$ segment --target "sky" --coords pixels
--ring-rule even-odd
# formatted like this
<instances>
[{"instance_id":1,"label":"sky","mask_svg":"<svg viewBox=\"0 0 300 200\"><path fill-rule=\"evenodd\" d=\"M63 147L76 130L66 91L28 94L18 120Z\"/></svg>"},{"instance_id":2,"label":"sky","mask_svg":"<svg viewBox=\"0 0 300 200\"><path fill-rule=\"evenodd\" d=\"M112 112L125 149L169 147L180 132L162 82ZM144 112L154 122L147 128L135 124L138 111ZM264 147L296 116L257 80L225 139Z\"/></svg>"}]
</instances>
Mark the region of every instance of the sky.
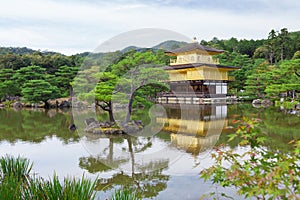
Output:
<instances>
[{"instance_id":1,"label":"sky","mask_svg":"<svg viewBox=\"0 0 300 200\"><path fill-rule=\"evenodd\" d=\"M200 40L209 40L213 38L226 39L233 37L240 39L259 39L266 38L271 29L279 30L286 27L290 31L300 31L300 0L294 0L125 0L25 0L0 0L0 46L9 47L26 47L43 51L56 51L69 55L86 51L92 51L102 44L121 34L140 29L151 28L169 30L183 35L190 38L196 37Z\"/></svg>"}]
</instances>

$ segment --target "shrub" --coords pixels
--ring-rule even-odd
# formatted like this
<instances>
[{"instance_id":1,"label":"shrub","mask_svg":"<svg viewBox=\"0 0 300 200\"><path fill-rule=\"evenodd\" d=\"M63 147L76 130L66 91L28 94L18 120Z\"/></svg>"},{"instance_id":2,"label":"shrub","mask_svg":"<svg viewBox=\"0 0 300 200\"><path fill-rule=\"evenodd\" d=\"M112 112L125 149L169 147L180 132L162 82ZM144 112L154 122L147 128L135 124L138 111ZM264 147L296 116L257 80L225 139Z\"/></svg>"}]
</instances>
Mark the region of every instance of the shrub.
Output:
<instances>
[{"instance_id":1,"label":"shrub","mask_svg":"<svg viewBox=\"0 0 300 200\"><path fill-rule=\"evenodd\" d=\"M15 158L11 156L5 156L0 159L0 199L11 199L18 200L24 199L41 200L56 199L65 200L69 199L76 200L90 200L95 199L94 189L96 185L96 181L93 182L87 179L83 176L78 180L74 178L65 178L62 185L61 183L56 175L53 176L52 180L48 181L41 178L40 177L30 176L30 174L32 167L32 163L28 159L19 157Z\"/></svg>"},{"instance_id":2,"label":"shrub","mask_svg":"<svg viewBox=\"0 0 300 200\"><path fill-rule=\"evenodd\" d=\"M112 196L111 200L139 200L142 199L138 197L136 192L132 191L134 190L123 188L125 189L120 190L116 190Z\"/></svg>"},{"instance_id":3,"label":"shrub","mask_svg":"<svg viewBox=\"0 0 300 200\"><path fill-rule=\"evenodd\" d=\"M215 160L216 164L209 168L202 171L201 176L205 181L209 180L224 187L234 186L237 190L238 194L243 195L247 198L250 197L254 197L258 199L298 199L300 192L300 168L299 164L300 160L300 140L290 142L296 146L293 151L288 154L283 154L280 150L272 151L260 146L268 139L260 130L258 126L259 122L258 120L251 120L244 118L237 130L235 134L229 135L229 141L239 137L241 142L238 144L242 147L247 147L249 150L244 153L237 153L232 150L227 150L221 147L217 148L215 153L212 154L212 158Z\"/></svg>"}]
</instances>

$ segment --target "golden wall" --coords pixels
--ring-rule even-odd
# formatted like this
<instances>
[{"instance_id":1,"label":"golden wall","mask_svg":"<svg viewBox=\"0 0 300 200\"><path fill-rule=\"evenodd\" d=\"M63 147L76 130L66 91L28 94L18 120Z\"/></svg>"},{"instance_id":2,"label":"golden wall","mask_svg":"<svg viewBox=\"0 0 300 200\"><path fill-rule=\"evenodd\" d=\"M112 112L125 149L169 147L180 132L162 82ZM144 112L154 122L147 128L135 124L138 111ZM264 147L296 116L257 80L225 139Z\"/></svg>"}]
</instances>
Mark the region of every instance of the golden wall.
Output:
<instances>
[{"instance_id":1,"label":"golden wall","mask_svg":"<svg viewBox=\"0 0 300 200\"><path fill-rule=\"evenodd\" d=\"M170 81L177 81L196 80L228 80L228 70L226 69L221 69L217 68L207 67L203 66L205 67L196 68L192 68L175 70L167 70L167 72L169 75Z\"/></svg>"}]
</instances>

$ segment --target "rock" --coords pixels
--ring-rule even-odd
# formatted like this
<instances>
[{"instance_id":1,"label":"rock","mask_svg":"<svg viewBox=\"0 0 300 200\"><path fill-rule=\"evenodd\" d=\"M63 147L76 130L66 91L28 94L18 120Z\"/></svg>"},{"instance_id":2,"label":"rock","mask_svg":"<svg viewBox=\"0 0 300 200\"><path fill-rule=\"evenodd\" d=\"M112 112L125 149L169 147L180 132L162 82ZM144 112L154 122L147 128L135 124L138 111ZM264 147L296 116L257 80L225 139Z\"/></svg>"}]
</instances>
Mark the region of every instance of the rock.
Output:
<instances>
[{"instance_id":1,"label":"rock","mask_svg":"<svg viewBox=\"0 0 300 200\"><path fill-rule=\"evenodd\" d=\"M91 122L85 129L86 132L92 132L96 129L101 128L101 123L97 121L93 122Z\"/></svg>"},{"instance_id":2,"label":"rock","mask_svg":"<svg viewBox=\"0 0 300 200\"><path fill-rule=\"evenodd\" d=\"M261 103L263 107L267 107L273 105L273 102L268 99L265 99L261 101Z\"/></svg>"},{"instance_id":3,"label":"rock","mask_svg":"<svg viewBox=\"0 0 300 200\"><path fill-rule=\"evenodd\" d=\"M78 97L73 97L71 100L72 107L75 108L84 108L88 107L87 103L82 101L80 101L76 98Z\"/></svg>"},{"instance_id":4,"label":"rock","mask_svg":"<svg viewBox=\"0 0 300 200\"><path fill-rule=\"evenodd\" d=\"M57 108L58 106L58 101L57 103L56 99L49 99L47 102L47 103L50 109L51 108Z\"/></svg>"},{"instance_id":5,"label":"rock","mask_svg":"<svg viewBox=\"0 0 300 200\"><path fill-rule=\"evenodd\" d=\"M47 102L47 103L50 109L51 108L67 108L71 107L72 102L71 99L72 98L59 98L57 99L49 99Z\"/></svg>"},{"instance_id":6,"label":"rock","mask_svg":"<svg viewBox=\"0 0 300 200\"><path fill-rule=\"evenodd\" d=\"M73 101L72 103L72 107L75 108L84 108L85 106L83 102L79 101Z\"/></svg>"},{"instance_id":7,"label":"rock","mask_svg":"<svg viewBox=\"0 0 300 200\"><path fill-rule=\"evenodd\" d=\"M14 108L18 109L23 107L22 103L17 101L18 102L13 103L13 108Z\"/></svg>"},{"instance_id":8,"label":"rock","mask_svg":"<svg viewBox=\"0 0 300 200\"><path fill-rule=\"evenodd\" d=\"M39 108L45 108L45 104L46 106L45 102L42 102L42 101L36 106Z\"/></svg>"},{"instance_id":9,"label":"rock","mask_svg":"<svg viewBox=\"0 0 300 200\"><path fill-rule=\"evenodd\" d=\"M96 129L98 130L93 130L92 133L95 134L100 134L104 133L100 130L102 129Z\"/></svg>"},{"instance_id":10,"label":"rock","mask_svg":"<svg viewBox=\"0 0 300 200\"><path fill-rule=\"evenodd\" d=\"M144 125L142 121L140 120L134 120L134 123L137 125L144 127Z\"/></svg>"},{"instance_id":11,"label":"rock","mask_svg":"<svg viewBox=\"0 0 300 200\"><path fill-rule=\"evenodd\" d=\"M261 104L261 99L256 99L252 101L252 104Z\"/></svg>"},{"instance_id":12,"label":"rock","mask_svg":"<svg viewBox=\"0 0 300 200\"><path fill-rule=\"evenodd\" d=\"M260 104L253 104L251 105L255 108L261 108L263 106Z\"/></svg>"},{"instance_id":13,"label":"rock","mask_svg":"<svg viewBox=\"0 0 300 200\"><path fill-rule=\"evenodd\" d=\"M85 120L86 128L85 127L85 132L87 132L95 134L122 134L123 132L124 131L119 128L120 127L116 127L116 124L111 122L100 122L93 118L89 118Z\"/></svg>"},{"instance_id":14,"label":"rock","mask_svg":"<svg viewBox=\"0 0 300 200\"><path fill-rule=\"evenodd\" d=\"M124 130L124 132L130 134L140 132L138 131L142 130L143 126L142 122L140 121L139 120L137 124L136 121L130 121L130 122L123 124L122 127Z\"/></svg>"},{"instance_id":15,"label":"rock","mask_svg":"<svg viewBox=\"0 0 300 200\"><path fill-rule=\"evenodd\" d=\"M96 105L97 104L93 103L87 107L90 108L95 109L96 107Z\"/></svg>"},{"instance_id":16,"label":"rock","mask_svg":"<svg viewBox=\"0 0 300 200\"><path fill-rule=\"evenodd\" d=\"M75 131L77 127L76 126L75 124L71 124L69 127L69 130L74 131Z\"/></svg>"},{"instance_id":17,"label":"rock","mask_svg":"<svg viewBox=\"0 0 300 200\"><path fill-rule=\"evenodd\" d=\"M60 109L61 108L70 108L71 107L71 103L68 101L64 100L58 105Z\"/></svg>"},{"instance_id":18,"label":"rock","mask_svg":"<svg viewBox=\"0 0 300 200\"><path fill-rule=\"evenodd\" d=\"M98 121L94 118L89 118L85 120L86 127L87 125L88 127L91 123L96 122Z\"/></svg>"},{"instance_id":19,"label":"rock","mask_svg":"<svg viewBox=\"0 0 300 200\"><path fill-rule=\"evenodd\" d=\"M296 109L299 110L300 110L300 103L296 105Z\"/></svg>"}]
</instances>

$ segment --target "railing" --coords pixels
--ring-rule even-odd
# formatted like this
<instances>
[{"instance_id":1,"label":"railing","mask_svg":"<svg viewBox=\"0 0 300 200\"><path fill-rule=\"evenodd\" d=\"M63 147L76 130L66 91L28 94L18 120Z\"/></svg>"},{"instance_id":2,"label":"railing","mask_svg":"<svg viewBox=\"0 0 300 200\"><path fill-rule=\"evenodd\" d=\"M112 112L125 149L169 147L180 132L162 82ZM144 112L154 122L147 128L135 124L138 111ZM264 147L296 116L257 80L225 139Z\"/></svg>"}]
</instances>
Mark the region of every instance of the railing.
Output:
<instances>
[{"instance_id":1,"label":"railing","mask_svg":"<svg viewBox=\"0 0 300 200\"><path fill-rule=\"evenodd\" d=\"M176 59L170 59L170 63L171 67L172 65L189 64L198 63L215 64L219 64L219 59L217 58L212 58L208 57L206 58L196 59L192 61L193 60L181 59L182 60Z\"/></svg>"},{"instance_id":2,"label":"railing","mask_svg":"<svg viewBox=\"0 0 300 200\"><path fill-rule=\"evenodd\" d=\"M226 97L226 94L212 94L201 92L180 92L176 93L170 92L160 92L162 93L157 93L157 97L190 97L207 98L211 98Z\"/></svg>"}]
</instances>

